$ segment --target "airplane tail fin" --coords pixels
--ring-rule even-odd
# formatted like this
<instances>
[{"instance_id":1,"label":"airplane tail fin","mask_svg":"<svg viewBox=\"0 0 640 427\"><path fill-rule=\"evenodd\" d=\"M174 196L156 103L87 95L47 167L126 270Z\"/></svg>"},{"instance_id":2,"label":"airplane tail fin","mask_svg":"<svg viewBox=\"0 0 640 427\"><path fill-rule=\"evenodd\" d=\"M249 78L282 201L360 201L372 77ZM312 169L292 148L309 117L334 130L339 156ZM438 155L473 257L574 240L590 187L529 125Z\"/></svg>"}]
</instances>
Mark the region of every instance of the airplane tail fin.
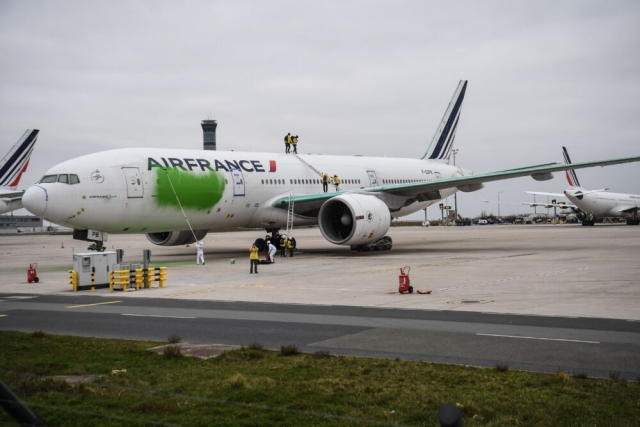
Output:
<instances>
[{"instance_id":1,"label":"airplane tail fin","mask_svg":"<svg viewBox=\"0 0 640 427\"><path fill-rule=\"evenodd\" d=\"M449 162L450 153L454 142L457 127L468 81L466 80L461 80L455 92L435 133L427 150L421 159L438 160L443 160Z\"/></svg>"},{"instance_id":2,"label":"airplane tail fin","mask_svg":"<svg viewBox=\"0 0 640 427\"><path fill-rule=\"evenodd\" d=\"M21 176L26 170L38 136L39 129L28 129L3 158L0 162L0 186L9 188L15 190L19 183Z\"/></svg>"},{"instance_id":3,"label":"airplane tail fin","mask_svg":"<svg viewBox=\"0 0 640 427\"><path fill-rule=\"evenodd\" d=\"M569 185L572 187L581 187L579 181L575 172L576 171L572 169L570 170L565 171L567 180ZM562 149L565 162L565 164L572 164L567 149L563 145Z\"/></svg>"}]
</instances>

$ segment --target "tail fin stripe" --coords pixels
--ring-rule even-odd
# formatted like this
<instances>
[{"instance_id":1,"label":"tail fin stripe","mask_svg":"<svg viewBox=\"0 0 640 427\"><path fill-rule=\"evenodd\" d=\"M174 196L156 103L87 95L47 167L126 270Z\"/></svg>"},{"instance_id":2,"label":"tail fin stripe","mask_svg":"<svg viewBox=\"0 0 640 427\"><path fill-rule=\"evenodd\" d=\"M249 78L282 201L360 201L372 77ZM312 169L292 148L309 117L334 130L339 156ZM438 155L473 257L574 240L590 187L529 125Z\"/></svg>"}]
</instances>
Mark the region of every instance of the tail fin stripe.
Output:
<instances>
[{"instance_id":1,"label":"tail fin stripe","mask_svg":"<svg viewBox=\"0 0 640 427\"><path fill-rule=\"evenodd\" d=\"M449 117L442 133L439 139L433 152L429 158L432 159L441 159L446 157L448 153L448 150L442 148L446 144L448 149L449 146L446 142L452 132L456 132L455 131L458 121L458 117L460 113L461 106L466 88L466 84L461 92L461 96L457 100L451 115Z\"/></svg>"},{"instance_id":2,"label":"tail fin stripe","mask_svg":"<svg viewBox=\"0 0 640 427\"><path fill-rule=\"evenodd\" d=\"M436 160L448 159L450 151L452 147L459 119L468 81L461 80L447 108L438 128L435 133L425 155L422 158L424 159Z\"/></svg>"},{"instance_id":3,"label":"tail fin stripe","mask_svg":"<svg viewBox=\"0 0 640 427\"><path fill-rule=\"evenodd\" d=\"M566 174L567 180L570 186L575 187L580 187L580 184L574 169L566 170ZM563 146L562 148L564 160L565 160L565 164L572 164L568 152L568 150Z\"/></svg>"},{"instance_id":4,"label":"tail fin stripe","mask_svg":"<svg viewBox=\"0 0 640 427\"><path fill-rule=\"evenodd\" d=\"M37 139L38 130L32 130L25 138L25 135L17 142L3 159L0 168L0 186L4 186L15 182L15 177L20 175L23 171L25 165L28 161L30 157Z\"/></svg>"}]
</instances>

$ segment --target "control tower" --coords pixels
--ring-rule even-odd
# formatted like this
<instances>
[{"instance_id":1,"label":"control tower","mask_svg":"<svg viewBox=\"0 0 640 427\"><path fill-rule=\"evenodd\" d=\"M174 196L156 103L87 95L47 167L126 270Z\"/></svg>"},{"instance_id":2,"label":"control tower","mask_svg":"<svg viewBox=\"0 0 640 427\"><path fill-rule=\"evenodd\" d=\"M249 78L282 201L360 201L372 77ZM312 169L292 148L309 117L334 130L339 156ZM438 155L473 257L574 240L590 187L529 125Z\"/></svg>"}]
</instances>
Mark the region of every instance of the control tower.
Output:
<instances>
[{"instance_id":1,"label":"control tower","mask_svg":"<svg viewBox=\"0 0 640 427\"><path fill-rule=\"evenodd\" d=\"M203 120L201 124L203 131L203 150L216 150L216 136L217 120Z\"/></svg>"}]
</instances>

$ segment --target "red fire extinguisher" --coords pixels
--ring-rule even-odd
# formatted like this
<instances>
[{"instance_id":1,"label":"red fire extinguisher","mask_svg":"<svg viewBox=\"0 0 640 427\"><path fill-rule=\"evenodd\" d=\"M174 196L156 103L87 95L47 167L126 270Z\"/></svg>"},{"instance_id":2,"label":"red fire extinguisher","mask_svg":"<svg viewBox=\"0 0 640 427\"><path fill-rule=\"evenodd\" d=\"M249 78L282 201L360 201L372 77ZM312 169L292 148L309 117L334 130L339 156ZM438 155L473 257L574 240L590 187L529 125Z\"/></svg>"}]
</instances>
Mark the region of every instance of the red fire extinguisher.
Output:
<instances>
[{"instance_id":1,"label":"red fire extinguisher","mask_svg":"<svg viewBox=\"0 0 640 427\"><path fill-rule=\"evenodd\" d=\"M37 276L37 270L36 272L37 263L32 263L34 264L30 264L30 266L28 270L27 271L27 277L28 283L32 283L33 282L37 283L39 282L39 278Z\"/></svg>"},{"instance_id":2,"label":"red fire extinguisher","mask_svg":"<svg viewBox=\"0 0 640 427\"><path fill-rule=\"evenodd\" d=\"M399 285L399 293L405 293L403 292L413 293L413 288L410 284L410 280L409 275L410 267L408 266L403 267L405 268L400 268Z\"/></svg>"}]
</instances>

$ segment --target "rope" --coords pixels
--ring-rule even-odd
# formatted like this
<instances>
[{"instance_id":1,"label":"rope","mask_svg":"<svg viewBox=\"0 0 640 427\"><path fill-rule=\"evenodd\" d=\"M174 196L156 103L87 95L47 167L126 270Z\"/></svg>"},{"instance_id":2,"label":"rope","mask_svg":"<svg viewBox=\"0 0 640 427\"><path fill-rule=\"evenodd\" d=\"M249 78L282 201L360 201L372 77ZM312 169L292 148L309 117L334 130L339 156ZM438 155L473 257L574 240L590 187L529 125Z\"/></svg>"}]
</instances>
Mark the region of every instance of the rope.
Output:
<instances>
[{"instance_id":1,"label":"rope","mask_svg":"<svg viewBox=\"0 0 640 427\"><path fill-rule=\"evenodd\" d=\"M181 210L186 221L193 236L195 241L199 241L198 240L192 228L184 210L181 204L170 177L169 176L167 171L165 168L165 172L175 196Z\"/></svg>"}]
</instances>

